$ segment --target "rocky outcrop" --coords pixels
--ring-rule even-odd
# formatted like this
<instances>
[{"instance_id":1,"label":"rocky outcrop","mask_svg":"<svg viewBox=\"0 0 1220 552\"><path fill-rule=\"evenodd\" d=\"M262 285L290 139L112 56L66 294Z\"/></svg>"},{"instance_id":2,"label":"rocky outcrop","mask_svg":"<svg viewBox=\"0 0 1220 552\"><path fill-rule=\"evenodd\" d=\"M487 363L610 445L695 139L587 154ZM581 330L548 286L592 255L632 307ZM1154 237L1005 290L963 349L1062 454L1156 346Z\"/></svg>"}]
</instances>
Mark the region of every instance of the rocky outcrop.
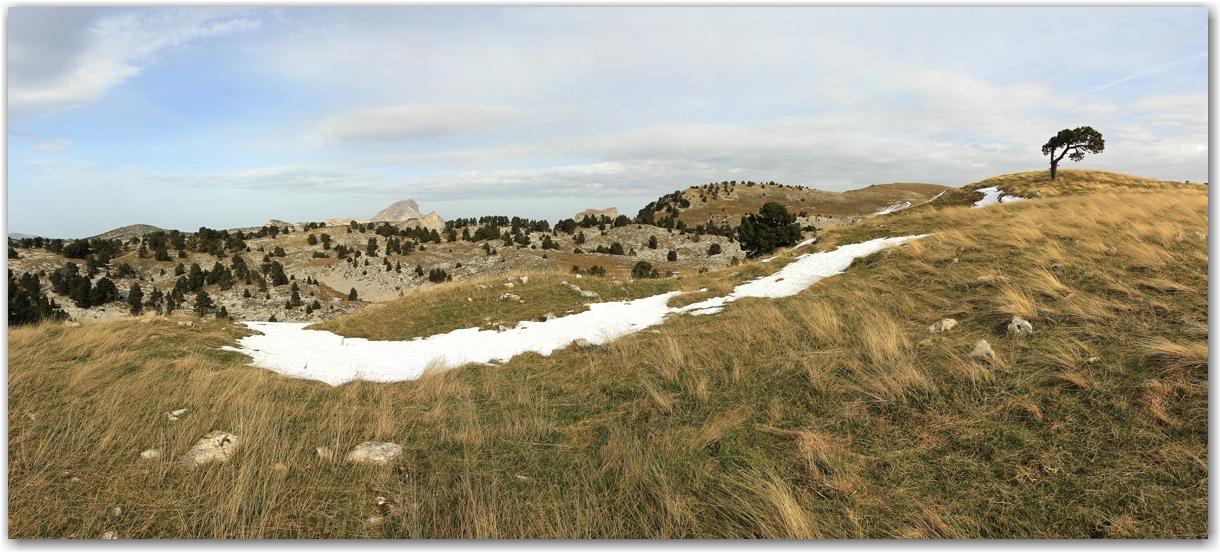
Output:
<instances>
[{"instance_id":1,"label":"rocky outcrop","mask_svg":"<svg viewBox=\"0 0 1220 552\"><path fill-rule=\"evenodd\" d=\"M995 364L998 358L994 351L986 340L979 340L975 345L973 349L969 354L970 358L988 363L989 364Z\"/></svg>"},{"instance_id":2,"label":"rocky outcrop","mask_svg":"<svg viewBox=\"0 0 1220 552\"><path fill-rule=\"evenodd\" d=\"M400 222L415 218L419 218L421 215L418 204L413 199L406 199L392 204L374 215L371 220L376 221Z\"/></svg>"},{"instance_id":3,"label":"rocky outcrop","mask_svg":"<svg viewBox=\"0 0 1220 552\"><path fill-rule=\"evenodd\" d=\"M958 322L954 319L948 318L936 322L928 328L931 333L939 334L949 330L956 326Z\"/></svg>"},{"instance_id":4,"label":"rocky outcrop","mask_svg":"<svg viewBox=\"0 0 1220 552\"><path fill-rule=\"evenodd\" d=\"M1019 316L1014 316L1008 325L1007 328L1008 333L1022 336L1031 334L1034 331L1031 323Z\"/></svg>"},{"instance_id":5,"label":"rocky outcrop","mask_svg":"<svg viewBox=\"0 0 1220 552\"><path fill-rule=\"evenodd\" d=\"M600 219L601 216L606 216L613 220L618 217L618 210L614 207L604 209L588 209L576 214L573 218L577 223L587 216L592 216Z\"/></svg>"},{"instance_id":6,"label":"rocky outcrop","mask_svg":"<svg viewBox=\"0 0 1220 552\"><path fill-rule=\"evenodd\" d=\"M240 443L241 438L237 435L223 431L216 430L209 433L199 440L188 453L181 457L180 462L185 467L193 467L214 462L224 462L234 453Z\"/></svg>"},{"instance_id":7,"label":"rocky outcrop","mask_svg":"<svg viewBox=\"0 0 1220 552\"><path fill-rule=\"evenodd\" d=\"M397 460L402 455L402 448L399 444L384 442L370 442L361 443L346 455L346 461L350 463L360 463L387 464Z\"/></svg>"}]
</instances>

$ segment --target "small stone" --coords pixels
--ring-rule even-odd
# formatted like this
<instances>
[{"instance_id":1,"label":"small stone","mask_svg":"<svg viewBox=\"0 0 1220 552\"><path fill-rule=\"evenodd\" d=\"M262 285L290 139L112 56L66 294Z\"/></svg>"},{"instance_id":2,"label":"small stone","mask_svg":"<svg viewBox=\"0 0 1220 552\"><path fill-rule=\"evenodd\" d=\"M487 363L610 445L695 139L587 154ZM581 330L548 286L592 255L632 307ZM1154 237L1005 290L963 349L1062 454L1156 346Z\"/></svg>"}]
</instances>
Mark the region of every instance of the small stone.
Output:
<instances>
[{"instance_id":1,"label":"small stone","mask_svg":"<svg viewBox=\"0 0 1220 552\"><path fill-rule=\"evenodd\" d=\"M75 483L81 482L83 480L79 477L75 477L75 476L69 479L70 482Z\"/></svg>"},{"instance_id":2,"label":"small stone","mask_svg":"<svg viewBox=\"0 0 1220 552\"><path fill-rule=\"evenodd\" d=\"M188 453L181 457L180 462L184 467L192 467L214 462L224 462L234 453L240 442L241 438L237 435L217 430L209 433L199 440Z\"/></svg>"},{"instance_id":3,"label":"small stone","mask_svg":"<svg viewBox=\"0 0 1220 552\"><path fill-rule=\"evenodd\" d=\"M169 413L172 415L175 416L180 416L184 414L184 413L188 411L189 410L184 408L182 409L175 410Z\"/></svg>"},{"instance_id":4,"label":"small stone","mask_svg":"<svg viewBox=\"0 0 1220 552\"><path fill-rule=\"evenodd\" d=\"M66 327L69 327L76 328L81 326L82 325L78 322L73 321L69 321L62 324Z\"/></svg>"},{"instance_id":5,"label":"small stone","mask_svg":"<svg viewBox=\"0 0 1220 552\"><path fill-rule=\"evenodd\" d=\"M36 414L32 412L27 412L26 414L27 418L31 421L35 421L36 419Z\"/></svg>"},{"instance_id":6,"label":"small stone","mask_svg":"<svg viewBox=\"0 0 1220 552\"><path fill-rule=\"evenodd\" d=\"M969 356L974 359L978 359L990 363L994 363L997 359L996 355L989 343L985 340L979 340L975 345Z\"/></svg>"},{"instance_id":7,"label":"small stone","mask_svg":"<svg viewBox=\"0 0 1220 552\"><path fill-rule=\"evenodd\" d=\"M916 345L919 347L924 347L932 345L934 342L932 338L926 338L922 340Z\"/></svg>"},{"instance_id":8,"label":"small stone","mask_svg":"<svg viewBox=\"0 0 1220 552\"><path fill-rule=\"evenodd\" d=\"M596 298L600 296L597 292L589 290L584 290L580 291L580 296L587 298Z\"/></svg>"},{"instance_id":9,"label":"small stone","mask_svg":"<svg viewBox=\"0 0 1220 552\"><path fill-rule=\"evenodd\" d=\"M523 284L527 284L529 280L529 276L521 276L519 279L522 285Z\"/></svg>"},{"instance_id":10,"label":"small stone","mask_svg":"<svg viewBox=\"0 0 1220 552\"><path fill-rule=\"evenodd\" d=\"M523 482L528 482L532 480L528 477L521 475L517 474L518 475L515 475L516 479Z\"/></svg>"},{"instance_id":11,"label":"small stone","mask_svg":"<svg viewBox=\"0 0 1220 552\"><path fill-rule=\"evenodd\" d=\"M514 294L510 293L505 293L499 298L502 300L520 301L521 299L520 297Z\"/></svg>"},{"instance_id":12,"label":"small stone","mask_svg":"<svg viewBox=\"0 0 1220 552\"><path fill-rule=\"evenodd\" d=\"M321 447L317 447L316 450L317 457L323 460L330 461L336 459L336 453L333 448L325 446Z\"/></svg>"},{"instance_id":13,"label":"small stone","mask_svg":"<svg viewBox=\"0 0 1220 552\"><path fill-rule=\"evenodd\" d=\"M573 341L578 347L583 349L595 347L595 345L588 340L584 338L579 338Z\"/></svg>"},{"instance_id":14,"label":"small stone","mask_svg":"<svg viewBox=\"0 0 1220 552\"><path fill-rule=\"evenodd\" d=\"M548 321L556 319L558 317L553 313L546 313L544 316L544 321Z\"/></svg>"},{"instance_id":15,"label":"small stone","mask_svg":"<svg viewBox=\"0 0 1220 552\"><path fill-rule=\"evenodd\" d=\"M468 297L468 302L472 302L473 300L472 298Z\"/></svg>"},{"instance_id":16,"label":"small stone","mask_svg":"<svg viewBox=\"0 0 1220 552\"><path fill-rule=\"evenodd\" d=\"M120 516L124 513L121 507L115 507L112 511L112 515L116 516Z\"/></svg>"},{"instance_id":17,"label":"small stone","mask_svg":"<svg viewBox=\"0 0 1220 552\"><path fill-rule=\"evenodd\" d=\"M169 421L177 421L179 418L171 413L166 413L167 419Z\"/></svg>"},{"instance_id":18,"label":"small stone","mask_svg":"<svg viewBox=\"0 0 1220 552\"><path fill-rule=\"evenodd\" d=\"M197 329L197 326L191 321L182 321L178 323L178 325L183 326L185 326L192 330Z\"/></svg>"},{"instance_id":19,"label":"small stone","mask_svg":"<svg viewBox=\"0 0 1220 552\"><path fill-rule=\"evenodd\" d=\"M956 257L952 259L952 262L956 264L957 263L959 262L959 258L957 257Z\"/></svg>"},{"instance_id":20,"label":"small stone","mask_svg":"<svg viewBox=\"0 0 1220 552\"><path fill-rule=\"evenodd\" d=\"M365 521L370 525L380 525L385 519L381 516L371 516Z\"/></svg>"},{"instance_id":21,"label":"small stone","mask_svg":"<svg viewBox=\"0 0 1220 552\"><path fill-rule=\"evenodd\" d=\"M101 537L101 539L106 540L117 540L118 538L116 531L105 531Z\"/></svg>"},{"instance_id":22,"label":"small stone","mask_svg":"<svg viewBox=\"0 0 1220 552\"><path fill-rule=\"evenodd\" d=\"M1014 333L1020 335L1028 335L1033 332L1033 328L1031 324L1020 316L1014 316L1006 328L1009 333Z\"/></svg>"},{"instance_id":23,"label":"small stone","mask_svg":"<svg viewBox=\"0 0 1220 552\"><path fill-rule=\"evenodd\" d=\"M578 274L574 276L578 279L583 279L582 275Z\"/></svg>"},{"instance_id":24,"label":"small stone","mask_svg":"<svg viewBox=\"0 0 1220 552\"><path fill-rule=\"evenodd\" d=\"M512 288L514 287L514 284L511 282L506 282L503 287Z\"/></svg>"},{"instance_id":25,"label":"small stone","mask_svg":"<svg viewBox=\"0 0 1220 552\"><path fill-rule=\"evenodd\" d=\"M564 280L559 283L562 285L569 285L567 281L565 280Z\"/></svg>"},{"instance_id":26,"label":"small stone","mask_svg":"<svg viewBox=\"0 0 1220 552\"><path fill-rule=\"evenodd\" d=\"M1086 359L1086 363L1091 364L1093 364L1101 360L1100 357L1090 357Z\"/></svg>"},{"instance_id":27,"label":"small stone","mask_svg":"<svg viewBox=\"0 0 1220 552\"><path fill-rule=\"evenodd\" d=\"M402 450L401 446L393 443L383 442L375 442L369 441L361 444L348 453L346 460L353 463L364 463L387 464L396 460L401 456Z\"/></svg>"},{"instance_id":28,"label":"small stone","mask_svg":"<svg viewBox=\"0 0 1220 552\"><path fill-rule=\"evenodd\" d=\"M141 460L149 460L149 461L158 459L161 455L160 451L156 449L150 449L144 451L140 453Z\"/></svg>"},{"instance_id":29,"label":"small stone","mask_svg":"<svg viewBox=\"0 0 1220 552\"><path fill-rule=\"evenodd\" d=\"M958 323L955 319L947 318L936 322L928 328L931 333L939 334L949 330L956 326Z\"/></svg>"}]
</instances>

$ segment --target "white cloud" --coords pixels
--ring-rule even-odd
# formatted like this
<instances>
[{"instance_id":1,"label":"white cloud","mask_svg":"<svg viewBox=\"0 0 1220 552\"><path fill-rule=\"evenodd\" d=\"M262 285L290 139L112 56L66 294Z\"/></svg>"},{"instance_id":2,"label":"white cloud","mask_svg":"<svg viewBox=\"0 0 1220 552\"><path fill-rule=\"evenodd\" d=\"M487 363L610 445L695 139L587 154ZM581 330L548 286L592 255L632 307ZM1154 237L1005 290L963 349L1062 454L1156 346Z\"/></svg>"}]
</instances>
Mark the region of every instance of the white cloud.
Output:
<instances>
[{"instance_id":1,"label":"white cloud","mask_svg":"<svg viewBox=\"0 0 1220 552\"><path fill-rule=\"evenodd\" d=\"M75 48L54 50L44 45L48 38L37 33L15 33L10 39L8 105L12 115L53 112L74 109L97 102L107 90L137 75L163 51L203 38L253 30L262 26L259 20L223 9L176 9L125 11L113 14L107 12L96 20L84 21L67 10L31 8L12 8L10 25L17 25L27 20L36 20L44 27L59 31L75 42ZM61 25L58 19L75 18Z\"/></svg>"},{"instance_id":2,"label":"white cloud","mask_svg":"<svg viewBox=\"0 0 1220 552\"><path fill-rule=\"evenodd\" d=\"M116 172L122 179L143 185L165 188L224 188L258 190L271 190L305 192L353 192L374 189L380 184L386 182L386 175L345 166L307 164L203 173L174 173L151 171L139 167L129 166L118 168Z\"/></svg>"},{"instance_id":3,"label":"white cloud","mask_svg":"<svg viewBox=\"0 0 1220 552\"><path fill-rule=\"evenodd\" d=\"M51 139L32 146L32 149L40 151L50 151L54 152L65 151L73 143L67 139Z\"/></svg>"},{"instance_id":4,"label":"white cloud","mask_svg":"<svg viewBox=\"0 0 1220 552\"><path fill-rule=\"evenodd\" d=\"M548 117L576 111L575 106L533 109L485 105L462 105L447 103L431 103L376 107L357 107L333 114L314 126L309 138L315 139L349 141L371 140L380 141L392 141L435 137L474 132L498 126L515 119Z\"/></svg>"}]
</instances>

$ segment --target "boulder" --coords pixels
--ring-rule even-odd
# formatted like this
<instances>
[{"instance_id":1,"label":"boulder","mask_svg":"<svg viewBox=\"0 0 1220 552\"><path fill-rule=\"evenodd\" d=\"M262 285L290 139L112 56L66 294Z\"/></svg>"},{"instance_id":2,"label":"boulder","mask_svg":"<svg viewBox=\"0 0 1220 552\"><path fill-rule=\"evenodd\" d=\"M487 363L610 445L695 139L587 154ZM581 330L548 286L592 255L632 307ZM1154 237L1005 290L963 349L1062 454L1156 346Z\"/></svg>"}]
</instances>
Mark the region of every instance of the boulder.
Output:
<instances>
[{"instance_id":1,"label":"boulder","mask_svg":"<svg viewBox=\"0 0 1220 552\"><path fill-rule=\"evenodd\" d=\"M517 295L510 293L506 293L500 296L500 300L520 301L521 298Z\"/></svg>"},{"instance_id":2,"label":"boulder","mask_svg":"<svg viewBox=\"0 0 1220 552\"><path fill-rule=\"evenodd\" d=\"M1031 334L1033 330L1032 324L1019 316L1014 316L1008 325L1007 328L1008 333L1014 333L1022 336Z\"/></svg>"},{"instance_id":3,"label":"boulder","mask_svg":"<svg viewBox=\"0 0 1220 552\"><path fill-rule=\"evenodd\" d=\"M935 323L928 328L930 332L937 334L942 333L951 329L957 325L956 319L946 318Z\"/></svg>"},{"instance_id":4,"label":"boulder","mask_svg":"<svg viewBox=\"0 0 1220 552\"><path fill-rule=\"evenodd\" d=\"M979 340L975 345L973 349L969 354L970 358L977 360L981 360L990 364L994 364L997 360L997 357L990 345L986 340Z\"/></svg>"},{"instance_id":5,"label":"boulder","mask_svg":"<svg viewBox=\"0 0 1220 552\"><path fill-rule=\"evenodd\" d=\"M385 442L375 442L369 441L359 445L347 454L346 461L352 463L357 463L388 464L398 459L402 453L402 447L397 444Z\"/></svg>"},{"instance_id":6,"label":"boulder","mask_svg":"<svg viewBox=\"0 0 1220 552\"><path fill-rule=\"evenodd\" d=\"M211 432L200 439L188 453L182 456L180 461L184 467L192 467L214 462L224 462L233 454L239 445L241 438L237 435L223 431L216 430Z\"/></svg>"}]
</instances>

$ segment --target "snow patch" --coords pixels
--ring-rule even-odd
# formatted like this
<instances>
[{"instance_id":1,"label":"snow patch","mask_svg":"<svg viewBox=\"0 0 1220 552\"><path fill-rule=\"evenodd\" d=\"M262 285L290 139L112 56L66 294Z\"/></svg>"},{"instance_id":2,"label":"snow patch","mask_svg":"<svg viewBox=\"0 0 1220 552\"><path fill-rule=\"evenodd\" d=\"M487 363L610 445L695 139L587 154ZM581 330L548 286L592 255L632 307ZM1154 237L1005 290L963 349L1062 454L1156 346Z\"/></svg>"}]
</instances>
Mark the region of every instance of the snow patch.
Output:
<instances>
[{"instance_id":1,"label":"snow patch","mask_svg":"<svg viewBox=\"0 0 1220 552\"><path fill-rule=\"evenodd\" d=\"M907 202L896 202L879 210L874 214L881 215L892 213L905 208L911 207L913 203Z\"/></svg>"},{"instance_id":2,"label":"snow patch","mask_svg":"<svg viewBox=\"0 0 1220 552\"><path fill-rule=\"evenodd\" d=\"M521 321L513 328L500 331L468 328L408 341L372 341L361 338L348 338L326 331L304 329L308 323L244 322L248 327L262 333L238 339L239 347L221 347L251 356L253 364L288 376L318 380L336 386L357 379L379 382L415 380L430 366L440 369L454 368L469 363L500 363L529 350L546 356L580 339L599 345L662 323L669 314L707 315L721 312L727 303L746 297L780 298L795 295L821 279L843 272L857 258L922 237L922 235L879 239L843 246L833 251L803 255L774 274L739 285L728 296L712 298L680 308L667 307L668 300L683 292L675 291L629 301L592 303L587 311L546 321Z\"/></svg>"},{"instance_id":3,"label":"snow patch","mask_svg":"<svg viewBox=\"0 0 1220 552\"><path fill-rule=\"evenodd\" d=\"M997 203L1010 203L1028 200L1028 198L1021 197L1006 194L995 186L976 190L976 191L984 193L984 198L974 203L972 207L978 208Z\"/></svg>"}]
</instances>

